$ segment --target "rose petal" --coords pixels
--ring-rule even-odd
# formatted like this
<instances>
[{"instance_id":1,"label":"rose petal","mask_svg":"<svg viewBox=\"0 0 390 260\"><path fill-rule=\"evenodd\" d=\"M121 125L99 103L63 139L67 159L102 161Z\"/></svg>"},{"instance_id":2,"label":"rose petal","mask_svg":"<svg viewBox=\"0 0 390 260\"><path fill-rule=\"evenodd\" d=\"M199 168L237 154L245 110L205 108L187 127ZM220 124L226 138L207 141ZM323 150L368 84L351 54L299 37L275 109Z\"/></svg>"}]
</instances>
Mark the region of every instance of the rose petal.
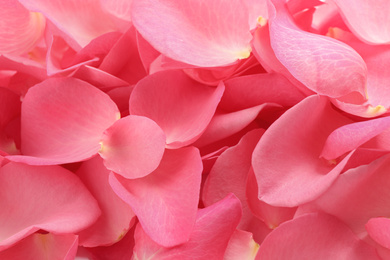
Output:
<instances>
[{"instance_id":1,"label":"rose petal","mask_svg":"<svg viewBox=\"0 0 390 260\"><path fill-rule=\"evenodd\" d=\"M382 217L378 217L376 218L372 218L366 223L365 227L371 238L379 244L384 247L388 249L390 249L390 219L388 218Z\"/></svg>"},{"instance_id":2,"label":"rose petal","mask_svg":"<svg viewBox=\"0 0 390 260\"><path fill-rule=\"evenodd\" d=\"M174 246L188 241L195 222L199 197L202 166L201 159L198 150L192 147L166 151L160 164L156 170L147 176L142 178L130 180L115 174L110 174L110 184L117 195L130 205L137 216L146 233L157 243L164 246Z\"/></svg>"},{"instance_id":3,"label":"rose petal","mask_svg":"<svg viewBox=\"0 0 390 260\"><path fill-rule=\"evenodd\" d=\"M131 115L120 119L104 132L101 143L101 148L99 152L100 156L104 159L104 164L108 169L113 171L126 178L131 179L143 177L149 174L157 168L163 156L165 148L165 135L159 126L153 121L146 117Z\"/></svg>"},{"instance_id":4,"label":"rose petal","mask_svg":"<svg viewBox=\"0 0 390 260\"><path fill-rule=\"evenodd\" d=\"M173 0L139 0L133 2L131 13L133 23L142 36L149 42L159 51L170 58L183 62L194 65L206 67L212 67L226 65L234 62L239 59L248 58L251 50L249 43L252 37L249 31L249 13L247 7L239 0L232 0L228 2L219 0L184 0L179 3Z\"/></svg>"},{"instance_id":5,"label":"rose petal","mask_svg":"<svg viewBox=\"0 0 390 260\"><path fill-rule=\"evenodd\" d=\"M55 233L72 233L77 232L87 227L96 221L100 214L99 206L96 201L78 178L73 173L58 166L32 166L11 162L0 168L0 204L0 225L2 228L0 231L0 249L8 247L16 242L40 229Z\"/></svg>"}]
</instances>

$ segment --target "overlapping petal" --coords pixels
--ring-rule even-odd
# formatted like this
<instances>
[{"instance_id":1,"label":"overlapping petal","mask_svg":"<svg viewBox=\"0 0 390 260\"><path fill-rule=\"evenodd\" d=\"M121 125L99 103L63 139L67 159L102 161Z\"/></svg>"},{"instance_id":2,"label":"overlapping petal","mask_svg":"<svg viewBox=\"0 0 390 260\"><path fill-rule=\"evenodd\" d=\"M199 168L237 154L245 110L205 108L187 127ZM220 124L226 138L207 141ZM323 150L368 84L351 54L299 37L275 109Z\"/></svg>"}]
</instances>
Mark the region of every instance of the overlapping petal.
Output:
<instances>
[{"instance_id":1,"label":"overlapping petal","mask_svg":"<svg viewBox=\"0 0 390 260\"><path fill-rule=\"evenodd\" d=\"M249 31L249 13L248 8L243 1L239 0L224 1L220 0L183 0L179 2L174 0L137 0L133 2L131 9L132 19L135 26L140 33L152 46L165 55L173 59L190 64L203 67L212 67L230 64L240 59L249 57L251 51L250 42L252 37Z\"/></svg>"},{"instance_id":2,"label":"overlapping petal","mask_svg":"<svg viewBox=\"0 0 390 260\"><path fill-rule=\"evenodd\" d=\"M194 226L199 198L202 164L199 152L196 148L191 147L172 150L167 150L164 155L157 169L153 172L145 177L137 179L126 179L114 173L110 173L110 184L117 195L130 205L137 216L145 232L158 244L169 247L187 242Z\"/></svg>"},{"instance_id":3,"label":"overlapping petal","mask_svg":"<svg viewBox=\"0 0 390 260\"><path fill-rule=\"evenodd\" d=\"M0 168L0 206L2 210L0 212L0 249L5 249L25 237L40 229L55 233L72 233L77 232L87 227L95 222L101 213L98 204L87 189L79 179L71 172L58 166L32 166L11 162ZM83 213L81 214L74 214L77 212Z\"/></svg>"}]
</instances>

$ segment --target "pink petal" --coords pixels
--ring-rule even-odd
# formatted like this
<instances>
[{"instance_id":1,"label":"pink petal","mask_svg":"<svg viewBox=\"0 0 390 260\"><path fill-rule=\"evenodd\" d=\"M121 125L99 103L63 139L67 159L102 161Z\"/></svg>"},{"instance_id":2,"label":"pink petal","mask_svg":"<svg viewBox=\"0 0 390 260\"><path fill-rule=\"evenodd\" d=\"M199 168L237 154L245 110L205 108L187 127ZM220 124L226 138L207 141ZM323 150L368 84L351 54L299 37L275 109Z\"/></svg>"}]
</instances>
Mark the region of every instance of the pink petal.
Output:
<instances>
[{"instance_id":1,"label":"pink petal","mask_svg":"<svg viewBox=\"0 0 390 260\"><path fill-rule=\"evenodd\" d=\"M286 107L290 107L296 104L300 101L305 98L305 95L301 92L289 81L283 75L276 73L265 73L263 74L256 74L232 78L224 82L225 86L225 91L220 103L221 108L231 111L235 111L263 104L264 103L275 103Z\"/></svg>"},{"instance_id":2,"label":"pink petal","mask_svg":"<svg viewBox=\"0 0 390 260\"><path fill-rule=\"evenodd\" d=\"M254 260L256 256L259 249L259 245L253 240L253 235L249 232L244 231L240 230L236 230L233 234L230 240L224 256L224 260L237 260L241 259L250 260Z\"/></svg>"},{"instance_id":3,"label":"pink petal","mask_svg":"<svg viewBox=\"0 0 390 260\"><path fill-rule=\"evenodd\" d=\"M58 166L32 166L10 162L0 169L0 190L2 190L0 202L0 225L2 228L0 231L0 249L8 247L16 242L40 229L55 233L72 233L77 232L87 227L96 221L100 214L100 210L96 201L78 178L72 173Z\"/></svg>"},{"instance_id":4,"label":"pink petal","mask_svg":"<svg viewBox=\"0 0 390 260\"><path fill-rule=\"evenodd\" d=\"M202 133L208 125L214 114L224 90L223 83L216 88L206 86L192 80L182 72L177 69L172 71L163 71L149 76L140 81L134 89L130 98L130 114L146 116L153 120L162 128L166 135L167 148L177 148L185 146L195 141Z\"/></svg>"},{"instance_id":5,"label":"pink petal","mask_svg":"<svg viewBox=\"0 0 390 260\"><path fill-rule=\"evenodd\" d=\"M388 249L390 249L390 219L388 218L382 217L378 217L376 218L372 218L366 223L365 227L371 238L379 244L384 247Z\"/></svg>"},{"instance_id":6,"label":"pink petal","mask_svg":"<svg viewBox=\"0 0 390 260\"><path fill-rule=\"evenodd\" d=\"M131 12L130 14L131 9L131 5L133 1L134 0L100 0L101 6L102 4L102 9L110 13L116 17L123 20L128 21L132 20L131 19Z\"/></svg>"},{"instance_id":7,"label":"pink petal","mask_svg":"<svg viewBox=\"0 0 390 260\"><path fill-rule=\"evenodd\" d=\"M357 148L358 147L379 134L390 127L390 117L383 117L385 118L374 119L370 120L346 125L339 128L332 132L327 139L323 150L320 156L328 160L335 159L345 153Z\"/></svg>"},{"instance_id":8,"label":"pink petal","mask_svg":"<svg viewBox=\"0 0 390 260\"><path fill-rule=\"evenodd\" d=\"M359 0L355 1L347 0L333 0L339 8L345 22L352 31L362 40L371 44L386 44L390 43L390 29L388 25L390 21L388 14L388 10L390 9L390 2L386 0L382 0L376 1L374 5L368 0Z\"/></svg>"},{"instance_id":9,"label":"pink petal","mask_svg":"<svg viewBox=\"0 0 390 260\"><path fill-rule=\"evenodd\" d=\"M156 170L147 176L139 179L126 179L114 173L110 174L110 183L115 193L131 206L138 218L146 233L157 243L164 246L174 246L188 241L195 222L199 197L202 166L201 159L198 150L193 147L189 147L175 150L166 150L163 158L160 164Z\"/></svg>"},{"instance_id":10,"label":"pink petal","mask_svg":"<svg viewBox=\"0 0 390 260\"><path fill-rule=\"evenodd\" d=\"M195 227L187 243L170 248L166 248L162 247L149 238L140 224L136 227L135 238L136 244L134 250L134 258L137 259L164 260L173 259L190 260L213 259L223 259L223 257L229 241L240 219L241 215L240 202L233 194L226 197L226 198L211 206L198 211Z\"/></svg>"},{"instance_id":11,"label":"pink petal","mask_svg":"<svg viewBox=\"0 0 390 260\"><path fill-rule=\"evenodd\" d=\"M367 165L363 165L357 168L351 169L340 175L331 187L323 195L313 202L299 209L297 214L301 214L305 212L310 212L319 210L335 216L351 227L354 232L363 236L366 234L365 225L371 218L381 216L390 217L390 210L388 206L390 202L390 192L389 188L390 182L388 175L390 168L390 161L387 155Z\"/></svg>"},{"instance_id":12,"label":"pink petal","mask_svg":"<svg viewBox=\"0 0 390 260\"><path fill-rule=\"evenodd\" d=\"M283 0L273 0L269 6L270 18L270 32L271 44L276 56L292 75L301 82L308 88L319 94L335 98L345 96L354 92L360 94L362 101L365 97L365 92L367 69L363 59L350 47L343 43L327 37L304 32L297 28L285 7Z\"/></svg>"},{"instance_id":13,"label":"pink petal","mask_svg":"<svg viewBox=\"0 0 390 260\"><path fill-rule=\"evenodd\" d=\"M11 120L19 116L20 116L21 106L20 97L13 92L7 89L3 88L0 87L0 130L4 128Z\"/></svg>"},{"instance_id":14,"label":"pink petal","mask_svg":"<svg viewBox=\"0 0 390 260\"><path fill-rule=\"evenodd\" d=\"M349 155L340 162L329 162L319 157L326 139L331 132L337 128L343 125L351 122L351 120L336 112L325 97L311 96L302 101L286 112L269 127L259 142L253 153L252 163L254 172L256 176L259 190L259 198L265 202L274 206L291 207L313 200L319 196L330 186L340 173L349 157Z\"/></svg>"},{"instance_id":15,"label":"pink petal","mask_svg":"<svg viewBox=\"0 0 390 260\"><path fill-rule=\"evenodd\" d=\"M19 242L11 247L5 250L0 252L0 259L22 259L26 260L31 259L57 259L70 260L75 259L78 243L78 237L72 234L62 235L55 235L50 233L46 234L35 233L23 239Z\"/></svg>"},{"instance_id":16,"label":"pink petal","mask_svg":"<svg viewBox=\"0 0 390 260\"><path fill-rule=\"evenodd\" d=\"M329 215L315 213L311 214L307 214L288 222L286 222L276 229L265 239L260 248L256 259L260 260L277 259L289 259L293 260L310 259L353 259L360 260L373 259L380 259L376 254L375 249L356 237L350 229L343 223L337 219Z\"/></svg>"},{"instance_id":17,"label":"pink petal","mask_svg":"<svg viewBox=\"0 0 390 260\"><path fill-rule=\"evenodd\" d=\"M22 153L27 156L20 156L8 157L14 161L23 162L31 164L55 164L75 162L83 160L91 157L99 151L100 147L99 142L104 131L117 120L119 113L118 109L113 101L104 93L95 88L91 85L82 81L71 78L53 78L45 81L31 88L26 95L22 104L22 127L21 131L22 141Z\"/></svg>"},{"instance_id":18,"label":"pink petal","mask_svg":"<svg viewBox=\"0 0 390 260\"><path fill-rule=\"evenodd\" d=\"M102 159L98 156L95 157L83 163L76 173L98 202L100 208L102 213L96 222L91 226L79 233L79 244L88 247L93 247L112 244L120 240L127 232L131 227L135 220L135 216L131 208L116 195L111 188L108 181L109 175L109 171L104 167Z\"/></svg>"},{"instance_id":19,"label":"pink petal","mask_svg":"<svg viewBox=\"0 0 390 260\"><path fill-rule=\"evenodd\" d=\"M184 0L179 3L174 0L139 0L133 2L132 9L132 20L135 26L142 36L155 48L165 55L173 59L190 64L203 67L212 67L226 65L234 62L239 59L248 58L251 50L250 47L251 35L249 31L249 12L246 6L239 0L232 0L228 2L219 0Z\"/></svg>"},{"instance_id":20,"label":"pink petal","mask_svg":"<svg viewBox=\"0 0 390 260\"><path fill-rule=\"evenodd\" d=\"M273 107L271 106L280 107L272 104L264 104L257 106L253 107L239 111L228 113L217 112L212 119L204 132L201 136L193 145L199 147L201 147L210 144L228 137L241 131L257 118L261 110L266 107Z\"/></svg>"},{"instance_id":21,"label":"pink petal","mask_svg":"<svg viewBox=\"0 0 390 260\"><path fill-rule=\"evenodd\" d=\"M2 20L0 28L0 54L15 54L17 55L24 54L31 50L42 37L45 27L45 19L40 13L30 12L16 0L2 0L0 3L0 15Z\"/></svg>"},{"instance_id":22,"label":"pink petal","mask_svg":"<svg viewBox=\"0 0 390 260\"><path fill-rule=\"evenodd\" d=\"M104 165L109 169L128 179L133 179L143 177L149 174L157 168L163 156L165 148L165 135L159 126L153 121L146 117L129 115L117 121L109 128L105 131L102 137L101 146L99 153L104 160Z\"/></svg>"},{"instance_id":23,"label":"pink petal","mask_svg":"<svg viewBox=\"0 0 390 260\"><path fill-rule=\"evenodd\" d=\"M48 19L59 28L66 37L69 42L68 42L77 52L82 47L86 46L91 40L105 33L115 30L115 26L111 20L109 15L102 9L99 2L94 0L70 0L66 1L56 0L19 0L25 7L31 11L40 12Z\"/></svg>"}]
</instances>

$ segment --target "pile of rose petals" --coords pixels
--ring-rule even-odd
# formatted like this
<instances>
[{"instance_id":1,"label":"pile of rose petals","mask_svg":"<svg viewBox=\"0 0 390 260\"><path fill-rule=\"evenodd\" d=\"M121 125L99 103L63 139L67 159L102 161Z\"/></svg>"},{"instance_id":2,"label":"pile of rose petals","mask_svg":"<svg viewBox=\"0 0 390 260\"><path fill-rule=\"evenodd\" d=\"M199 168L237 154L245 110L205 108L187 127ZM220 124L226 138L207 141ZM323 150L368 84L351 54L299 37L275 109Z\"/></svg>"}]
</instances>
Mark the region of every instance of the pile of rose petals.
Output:
<instances>
[{"instance_id":1,"label":"pile of rose petals","mask_svg":"<svg viewBox=\"0 0 390 260\"><path fill-rule=\"evenodd\" d=\"M348 259L355 260L390 259L390 0L348 0L4 0L0 0L0 260L28 259L155 260L254 260Z\"/></svg>"}]
</instances>

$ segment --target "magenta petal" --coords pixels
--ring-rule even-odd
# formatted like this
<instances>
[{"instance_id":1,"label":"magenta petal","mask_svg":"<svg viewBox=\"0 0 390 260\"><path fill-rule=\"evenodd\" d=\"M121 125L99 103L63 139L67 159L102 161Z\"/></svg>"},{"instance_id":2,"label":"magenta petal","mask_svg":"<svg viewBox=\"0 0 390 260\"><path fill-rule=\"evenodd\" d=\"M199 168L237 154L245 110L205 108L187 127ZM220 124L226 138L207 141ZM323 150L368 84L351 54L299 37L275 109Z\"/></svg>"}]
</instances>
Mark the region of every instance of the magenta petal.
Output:
<instances>
[{"instance_id":1,"label":"magenta petal","mask_svg":"<svg viewBox=\"0 0 390 260\"><path fill-rule=\"evenodd\" d=\"M80 245L87 247L94 247L104 245L110 245L121 239L127 232L135 220L135 215L129 206L116 195L111 188L108 181L110 171L105 168L102 159L98 156L95 157L83 163L81 167L77 170L77 174L98 202L102 214L94 224L86 229L78 233L79 235Z\"/></svg>"},{"instance_id":2,"label":"magenta petal","mask_svg":"<svg viewBox=\"0 0 390 260\"><path fill-rule=\"evenodd\" d=\"M366 229L371 238L379 244L384 247L388 249L390 249L390 220L389 218L381 217L376 217L378 218L373 218L368 221L365 226Z\"/></svg>"},{"instance_id":3,"label":"magenta petal","mask_svg":"<svg viewBox=\"0 0 390 260\"><path fill-rule=\"evenodd\" d=\"M241 216L240 201L231 194L224 199L208 207L198 211L195 226L187 243L170 248L164 248L152 241L145 232L141 225L137 226L135 234L135 238L136 244L134 248L134 259L167 260L174 259L189 260L223 259L228 243L236 228Z\"/></svg>"},{"instance_id":4,"label":"magenta petal","mask_svg":"<svg viewBox=\"0 0 390 260\"><path fill-rule=\"evenodd\" d=\"M10 160L29 163L30 164L55 164L75 162L89 158L98 152L100 148L99 142L104 131L117 120L120 114L116 105L107 95L89 84L79 80L71 78L53 78L45 81L31 88L30 89L23 100L22 107L21 149L23 154L28 156L17 156L9 157Z\"/></svg>"},{"instance_id":5,"label":"magenta petal","mask_svg":"<svg viewBox=\"0 0 390 260\"><path fill-rule=\"evenodd\" d=\"M19 242L13 246L5 250L0 252L0 259L21 259L25 260L46 259L57 259L70 260L75 259L76 254L78 245L78 237L72 234L62 235L55 235L50 233L46 234L35 233L23 239Z\"/></svg>"},{"instance_id":6,"label":"magenta petal","mask_svg":"<svg viewBox=\"0 0 390 260\"><path fill-rule=\"evenodd\" d=\"M232 63L239 59L247 58L251 51L250 47L251 35L249 31L249 13L246 5L241 0L230 0L229 2L218 0L182 0L180 3L174 0L139 0L133 1L132 10L132 20L135 26L142 36L155 48L163 54L173 59L190 64L205 67L212 67L224 65Z\"/></svg>"},{"instance_id":7,"label":"magenta petal","mask_svg":"<svg viewBox=\"0 0 390 260\"><path fill-rule=\"evenodd\" d=\"M9 246L26 236L40 229L55 233L72 233L77 232L85 228L94 223L101 213L96 201L78 178L73 173L58 166L32 166L10 162L0 169L0 209L0 227L0 248L4 248Z\"/></svg>"},{"instance_id":8,"label":"magenta petal","mask_svg":"<svg viewBox=\"0 0 390 260\"><path fill-rule=\"evenodd\" d=\"M362 40L371 44L386 44L390 43L390 30L388 26L390 22L389 12L390 8L390 2L386 0L382 0L376 1L374 6L370 0L333 0L339 8L341 14L349 28Z\"/></svg>"},{"instance_id":9,"label":"magenta petal","mask_svg":"<svg viewBox=\"0 0 390 260\"><path fill-rule=\"evenodd\" d=\"M174 150L166 150L160 164L156 170L147 176L139 179L126 179L114 173L110 174L110 183L113 189L124 201L130 205L137 216L145 231L154 241L163 246L174 246L187 241L191 233L195 222L197 209L199 198L202 164L199 152L196 148L191 147Z\"/></svg>"},{"instance_id":10,"label":"magenta petal","mask_svg":"<svg viewBox=\"0 0 390 260\"><path fill-rule=\"evenodd\" d=\"M276 56L279 60L288 70L291 74L308 88L319 94L335 98L345 96L351 93L356 92L360 94L362 101L365 97L365 91L367 71L366 65L361 57L357 52L347 45L328 37L313 34L302 31L294 24L284 4L284 0L272 0L273 4L269 4L270 20L270 32L271 44Z\"/></svg>"},{"instance_id":11,"label":"magenta petal","mask_svg":"<svg viewBox=\"0 0 390 260\"><path fill-rule=\"evenodd\" d=\"M45 27L45 18L39 13L30 12L16 0L10 0L4 1L4 0L0 2L0 15L2 20L0 26L0 54L15 54L17 55L24 54L31 50L34 46L42 37Z\"/></svg>"},{"instance_id":12,"label":"magenta petal","mask_svg":"<svg viewBox=\"0 0 390 260\"><path fill-rule=\"evenodd\" d=\"M106 167L126 178L131 179L143 177L149 174L156 169L160 162L165 149L165 135L159 126L152 120L146 117L131 115L120 119L104 132L101 143L101 148L99 152L103 159Z\"/></svg>"},{"instance_id":13,"label":"magenta petal","mask_svg":"<svg viewBox=\"0 0 390 260\"><path fill-rule=\"evenodd\" d=\"M310 96L302 101L286 112L269 127L259 142L253 153L252 163L254 172L257 180L259 191L259 198L265 202L274 206L279 206L292 207L313 200L322 194L332 183L337 177L343 168L349 156L340 162L327 161L319 158L321 152L326 139L331 132L337 128L343 125L351 122L351 120L343 116L334 110L326 97Z\"/></svg>"},{"instance_id":14,"label":"magenta petal","mask_svg":"<svg viewBox=\"0 0 390 260\"><path fill-rule=\"evenodd\" d=\"M312 259L330 259L379 260L374 248L370 246L361 240L343 223L337 219L329 215L314 213L312 214L307 214L285 223L276 229L266 237L259 250L257 260L266 260L273 259L278 260L287 259L291 260Z\"/></svg>"},{"instance_id":15,"label":"magenta petal","mask_svg":"<svg viewBox=\"0 0 390 260\"><path fill-rule=\"evenodd\" d=\"M177 70L171 71L163 71L149 76L140 81L134 89L130 98L130 114L145 116L153 120L162 128L166 135L167 148L177 148L185 146L192 143L200 136L207 126L212 118L223 93L224 89L223 83L216 88L203 85L192 80L181 71Z\"/></svg>"},{"instance_id":16,"label":"magenta petal","mask_svg":"<svg viewBox=\"0 0 390 260\"><path fill-rule=\"evenodd\" d=\"M332 132L327 139L323 150L321 156L328 160L334 159L358 147L379 134L390 127L390 117L383 117L385 118L380 118L346 125L339 128Z\"/></svg>"}]
</instances>

